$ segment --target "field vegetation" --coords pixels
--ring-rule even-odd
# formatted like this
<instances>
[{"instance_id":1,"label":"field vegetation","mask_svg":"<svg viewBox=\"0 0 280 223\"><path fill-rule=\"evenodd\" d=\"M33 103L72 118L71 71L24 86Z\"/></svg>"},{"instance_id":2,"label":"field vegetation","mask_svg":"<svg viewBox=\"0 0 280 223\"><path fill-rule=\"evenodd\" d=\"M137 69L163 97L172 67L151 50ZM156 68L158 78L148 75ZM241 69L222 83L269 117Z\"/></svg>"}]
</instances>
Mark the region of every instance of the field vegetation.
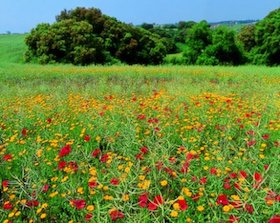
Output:
<instances>
[{"instance_id":1,"label":"field vegetation","mask_svg":"<svg viewBox=\"0 0 280 223\"><path fill-rule=\"evenodd\" d=\"M44 65L23 63L23 55L26 48L23 42L25 35L2 35L0 39L0 96L0 180L1 184L0 205L0 221L5 223L16 222L196 222L279 222L280 214L280 118L280 80L278 67L271 68L255 66L232 67L184 66L129 66L125 65L103 66Z\"/></svg>"}]
</instances>

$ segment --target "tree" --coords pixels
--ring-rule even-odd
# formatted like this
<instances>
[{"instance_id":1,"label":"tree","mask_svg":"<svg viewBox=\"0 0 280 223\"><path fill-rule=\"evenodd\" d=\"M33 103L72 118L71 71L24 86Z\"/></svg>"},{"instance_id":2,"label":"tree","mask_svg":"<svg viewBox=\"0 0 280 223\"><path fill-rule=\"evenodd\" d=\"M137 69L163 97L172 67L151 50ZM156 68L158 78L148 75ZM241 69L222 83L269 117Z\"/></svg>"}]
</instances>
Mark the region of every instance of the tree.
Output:
<instances>
[{"instance_id":1,"label":"tree","mask_svg":"<svg viewBox=\"0 0 280 223\"><path fill-rule=\"evenodd\" d=\"M255 25L249 25L242 27L240 31L237 36L238 41L242 44L243 47L246 52L250 52L256 45L255 36Z\"/></svg>"},{"instance_id":2,"label":"tree","mask_svg":"<svg viewBox=\"0 0 280 223\"><path fill-rule=\"evenodd\" d=\"M184 53L184 57L186 57L186 61L190 64L194 64L198 58L208 45L211 44L212 39L212 35L209 24L205 21L201 21L201 22L194 25L188 31L186 40L187 48L185 52Z\"/></svg>"},{"instance_id":3,"label":"tree","mask_svg":"<svg viewBox=\"0 0 280 223\"><path fill-rule=\"evenodd\" d=\"M253 50L254 56L254 63L257 64L263 64L272 66L275 65L279 65L280 63L280 8L273 11L267 16L262 20L257 23L256 26L255 34L256 46Z\"/></svg>"},{"instance_id":4,"label":"tree","mask_svg":"<svg viewBox=\"0 0 280 223\"><path fill-rule=\"evenodd\" d=\"M212 44L207 47L202 54L198 57L197 64L214 65L237 65L242 64L244 60L242 52L240 48L237 44L235 40L235 35L234 31L226 27L221 26L221 27L216 28L213 32L212 37Z\"/></svg>"},{"instance_id":5,"label":"tree","mask_svg":"<svg viewBox=\"0 0 280 223\"><path fill-rule=\"evenodd\" d=\"M63 20L52 25L46 24L41 24L31 31L30 35L28 35L26 39L26 43L28 46L28 50L26 54L27 58L27 61L29 61L34 57L38 58L39 63L44 63L42 64L53 62L68 63L79 64L84 65L92 63L105 63L105 52L102 45L102 38L95 36L92 32L92 26L88 23L84 21L79 22L69 19L67 20Z\"/></svg>"},{"instance_id":6,"label":"tree","mask_svg":"<svg viewBox=\"0 0 280 223\"><path fill-rule=\"evenodd\" d=\"M57 62L79 64L84 65L92 63L107 63L111 61L119 60L124 63L131 64L158 64L162 62L166 54L166 48L164 41L159 35L138 27L123 23L114 18L102 14L99 9L91 8L78 8L69 11L64 10L56 18L57 22L51 25L47 24L38 25L30 34L26 39L26 43L28 46L26 57L29 61L35 58L41 63Z\"/></svg>"}]
</instances>

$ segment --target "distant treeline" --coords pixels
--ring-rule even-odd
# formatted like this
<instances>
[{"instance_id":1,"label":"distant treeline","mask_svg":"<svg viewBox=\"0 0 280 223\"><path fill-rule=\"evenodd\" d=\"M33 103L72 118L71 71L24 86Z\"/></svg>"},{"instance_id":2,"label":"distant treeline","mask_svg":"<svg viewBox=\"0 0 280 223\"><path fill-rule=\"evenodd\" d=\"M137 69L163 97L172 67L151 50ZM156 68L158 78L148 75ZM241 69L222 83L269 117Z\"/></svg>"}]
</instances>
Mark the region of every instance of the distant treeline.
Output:
<instances>
[{"instance_id":1,"label":"distant treeline","mask_svg":"<svg viewBox=\"0 0 280 223\"><path fill-rule=\"evenodd\" d=\"M139 26L124 23L119 21L115 18L105 15L98 9L94 8L77 8L69 11L64 10L56 18L56 22L52 24L45 23L37 25L26 38L26 43L28 47L25 57L27 62L33 61L44 64L49 63L71 63L79 65L98 64L112 64L116 63L133 64L158 64L167 63L176 64L221 65L238 65L247 63L268 65L271 66L280 64L280 9L275 10L262 20L259 21L249 20L243 23L251 22L252 24L243 26L238 33L229 27L230 25L225 22L228 26L207 23L205 20L198 23L191 21L182 21L175 24L158 25L145 23ZM166 60L166 54L172 54L179 55ZM177 45L184 45L183 50Z\"/></svg>"}]
</instances>

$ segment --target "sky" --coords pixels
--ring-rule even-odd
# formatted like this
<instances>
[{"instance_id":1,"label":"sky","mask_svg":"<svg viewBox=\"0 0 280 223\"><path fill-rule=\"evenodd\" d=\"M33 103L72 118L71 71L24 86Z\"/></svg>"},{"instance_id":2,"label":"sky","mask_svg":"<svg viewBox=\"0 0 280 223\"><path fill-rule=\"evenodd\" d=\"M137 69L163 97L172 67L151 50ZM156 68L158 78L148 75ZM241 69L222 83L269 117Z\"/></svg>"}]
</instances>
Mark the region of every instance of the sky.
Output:
<instances>
[{"instance_id":1,"label":"sky","mask_svg":"<svg viewBox=\"0 0 280 223\"><path fill-rule=\"evenodd\" d=\"M5 33L8 31L14 33L21 33L28 32L38 24L43 22L52 23L55 21L55 16L59 14L63 9L69 10L79 6L82 7L93 7L101 9L103 13L116 18L127 23L132 23L136 25L142 24L143 22L160 24L175 23L179 21L187 21L191 20L196 21L206 20L209 22L215 22L229 20L263 19L270 11L280 7L280 0L0 0L0 33Z\"/></svg>"}]
</instances>

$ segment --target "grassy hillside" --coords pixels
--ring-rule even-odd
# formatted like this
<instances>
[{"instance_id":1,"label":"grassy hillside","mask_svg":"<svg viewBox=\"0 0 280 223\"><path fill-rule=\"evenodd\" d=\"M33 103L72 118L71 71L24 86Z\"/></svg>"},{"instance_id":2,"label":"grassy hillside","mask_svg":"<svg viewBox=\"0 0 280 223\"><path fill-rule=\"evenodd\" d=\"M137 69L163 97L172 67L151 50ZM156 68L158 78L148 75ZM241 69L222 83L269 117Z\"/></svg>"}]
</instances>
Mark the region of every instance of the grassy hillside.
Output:
<instances>
[{"instance_id":1,"label":"grassy hillside","mask_svg":"<svg viewBox=\"0 0 280 223\"><path fill-rule=\"evenodd\" d=\"M22 63L23 61L24 51L25 53L26 47L24 41L24 39L26 35L22 34L14 34L10 35L0 35L0 63Z\"/></svg>"}]
</instances>

